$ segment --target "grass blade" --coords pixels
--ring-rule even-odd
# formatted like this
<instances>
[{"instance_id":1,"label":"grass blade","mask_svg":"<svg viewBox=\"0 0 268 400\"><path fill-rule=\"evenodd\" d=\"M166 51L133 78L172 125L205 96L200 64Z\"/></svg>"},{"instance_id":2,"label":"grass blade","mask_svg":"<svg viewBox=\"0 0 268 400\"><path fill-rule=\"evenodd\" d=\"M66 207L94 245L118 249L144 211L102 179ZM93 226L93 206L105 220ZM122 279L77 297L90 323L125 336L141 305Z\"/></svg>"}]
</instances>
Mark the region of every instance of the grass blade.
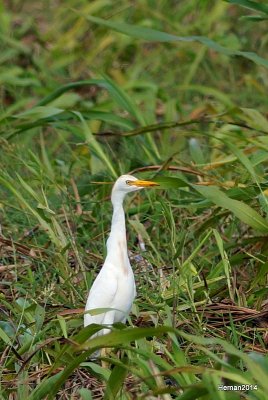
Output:
<instances>
[{"instance_id":1,"label":"grass blade","mask_svg":"<svg viewBox=\"0 0 268 400\"><path fill-rule=\"evenodd\" d=\"M268 14L268 6L259 2L248 0L224 0L227 2L233 4L239 5L245 8L251 9L251 10L263 12L263 13Z\"/></svg>"},{"instance_id":2,"label":"grass blade","mask_svg":"<svg viewBox=\"0 0 268 400\"><path fill-rule=\"evenodd\" d=\"M125 363L125 367L118 365L113 368L113 369L109 379L107 383L107 387L105 392L104 395L104 400L112 400L118 398L117 395L121 388L122 389L125 378L126 377L128 372L127 365L127 359L123 360L121 360Z\"/></svg>"},{"instance_id":3,"label":"grass blade","mask_svg":"<svg viewBox=\"0 0 268 400\"><path fill-rule=\"evenodd\" d=\"M268 233L268 225L265 219L252 208L248 205L240 201L229 198L227 195L216 187L204 187L193 185L193 187L207 199L211 201L218 206L229 210L238 218L243 222L250 226L254 229L263 233Z\"/></svg>"},{"instance_id":4,"label":"grass blade","mask_svg":"<svg viewBox=\"0 0 268 400\"><path fill-rule=\"evenodd\" d=\"M141 26L128 24L119 22L108 21L97 17L89 16L85 16L89 21L106 27L134 38L148 41L168 43L183 42L198 42L217 52L221 53L228 56L241 56L267 68L268 68L268 60L263 58L259 56L253 52L248 52L235 50L225 47L206 37L202 36L186 36L184 37L171 34L165 32L147 28Z\"/></svg>"}]
</instances>

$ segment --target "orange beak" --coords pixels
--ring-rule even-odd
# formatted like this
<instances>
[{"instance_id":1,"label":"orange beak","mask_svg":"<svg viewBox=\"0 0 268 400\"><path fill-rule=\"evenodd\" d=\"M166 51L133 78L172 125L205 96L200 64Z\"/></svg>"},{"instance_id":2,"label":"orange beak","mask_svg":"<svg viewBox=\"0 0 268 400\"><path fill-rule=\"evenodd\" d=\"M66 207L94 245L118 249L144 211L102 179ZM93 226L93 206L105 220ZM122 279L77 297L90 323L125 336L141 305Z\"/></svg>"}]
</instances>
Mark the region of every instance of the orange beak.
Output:
<instances>
[{"instance_id":1,"label":"orange beak","mask_svg":"<svg viewBox=\"0 0 268 400\"><path fill-rule=\"evenodd\" d=\"M159 184L155 182L151 181L141 180L137 180L135 181L130 181L128 184L132 186L143 187L150 187L159 186Z\"/></svg>"}]
</instances>

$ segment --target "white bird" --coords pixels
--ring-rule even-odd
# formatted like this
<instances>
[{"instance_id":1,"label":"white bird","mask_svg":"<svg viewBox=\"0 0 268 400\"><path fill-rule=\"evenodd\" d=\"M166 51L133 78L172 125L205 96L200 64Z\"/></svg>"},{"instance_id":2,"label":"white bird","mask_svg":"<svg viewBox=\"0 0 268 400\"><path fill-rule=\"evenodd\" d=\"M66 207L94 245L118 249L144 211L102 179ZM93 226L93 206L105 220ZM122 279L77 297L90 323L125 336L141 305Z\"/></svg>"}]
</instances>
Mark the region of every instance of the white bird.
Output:
<instances>
[{"instance_id":1,"label":"white bird","mask_svg":"<svg viewBox=\"0 0 268 400\"><path fill-rule=\"evenodd\" d=\"M113 214L110 234L107 243L107 255L103 265L92 286L89 293L85 309L84 320L84 327L93 323L107 325L107 327L116 322L122 322L124 323L131 309L133 301L136 295L136 289L133 271L128 257L126 236L125 217L123 206L123 201L126 194L132 192L148 187L157 186L157 183L150 181L139 180L133 176L129 175L122 175L116 181L112 189L111 200L113 207ZM110 328L104 328L97 333L97 335L102 335L109 332ZM88 312L93 310L97 312L97 309L105 309L96 314Z\"/></svg>"}]
</instances>

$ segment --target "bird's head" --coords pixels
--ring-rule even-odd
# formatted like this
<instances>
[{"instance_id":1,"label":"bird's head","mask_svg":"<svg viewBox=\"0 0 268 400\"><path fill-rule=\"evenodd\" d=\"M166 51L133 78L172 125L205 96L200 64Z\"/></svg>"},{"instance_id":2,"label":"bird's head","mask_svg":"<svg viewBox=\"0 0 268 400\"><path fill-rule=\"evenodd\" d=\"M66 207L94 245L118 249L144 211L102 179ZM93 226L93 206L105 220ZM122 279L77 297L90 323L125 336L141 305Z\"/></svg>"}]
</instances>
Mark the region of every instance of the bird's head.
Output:
<instances>
[{"instance_id":1,"label":"bird's head","mask_svg":"<svg viewBox=\"0 0 268 400\"><path fill-rule=\"evenodd\" d=\"M139 190L144 188L157 186L159 185L155 182L143 180L140 180L135 177L131 175L121 175L116 181L113 187L112 194L112 200L119 197L124 199L125 194Z\"/></svg>"}]
</instances>

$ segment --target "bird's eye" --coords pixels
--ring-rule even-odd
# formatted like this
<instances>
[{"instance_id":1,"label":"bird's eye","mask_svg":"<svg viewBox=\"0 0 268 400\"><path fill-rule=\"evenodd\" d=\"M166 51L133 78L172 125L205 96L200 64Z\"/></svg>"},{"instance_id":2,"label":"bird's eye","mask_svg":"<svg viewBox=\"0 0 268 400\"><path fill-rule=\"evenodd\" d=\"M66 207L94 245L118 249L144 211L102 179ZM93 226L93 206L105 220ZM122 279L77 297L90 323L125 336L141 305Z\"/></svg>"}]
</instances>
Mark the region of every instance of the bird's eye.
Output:
<instances>
[{"instance_id":1,"label":"bird's eye","mask_svg":"<svg viewBox=\"0 0 268 400\"><path fill-rule=\"evenodd\" d=\"M128 185L132 182L130 180L126 180L126 184Z\"/></svg>"}]
</instances>

